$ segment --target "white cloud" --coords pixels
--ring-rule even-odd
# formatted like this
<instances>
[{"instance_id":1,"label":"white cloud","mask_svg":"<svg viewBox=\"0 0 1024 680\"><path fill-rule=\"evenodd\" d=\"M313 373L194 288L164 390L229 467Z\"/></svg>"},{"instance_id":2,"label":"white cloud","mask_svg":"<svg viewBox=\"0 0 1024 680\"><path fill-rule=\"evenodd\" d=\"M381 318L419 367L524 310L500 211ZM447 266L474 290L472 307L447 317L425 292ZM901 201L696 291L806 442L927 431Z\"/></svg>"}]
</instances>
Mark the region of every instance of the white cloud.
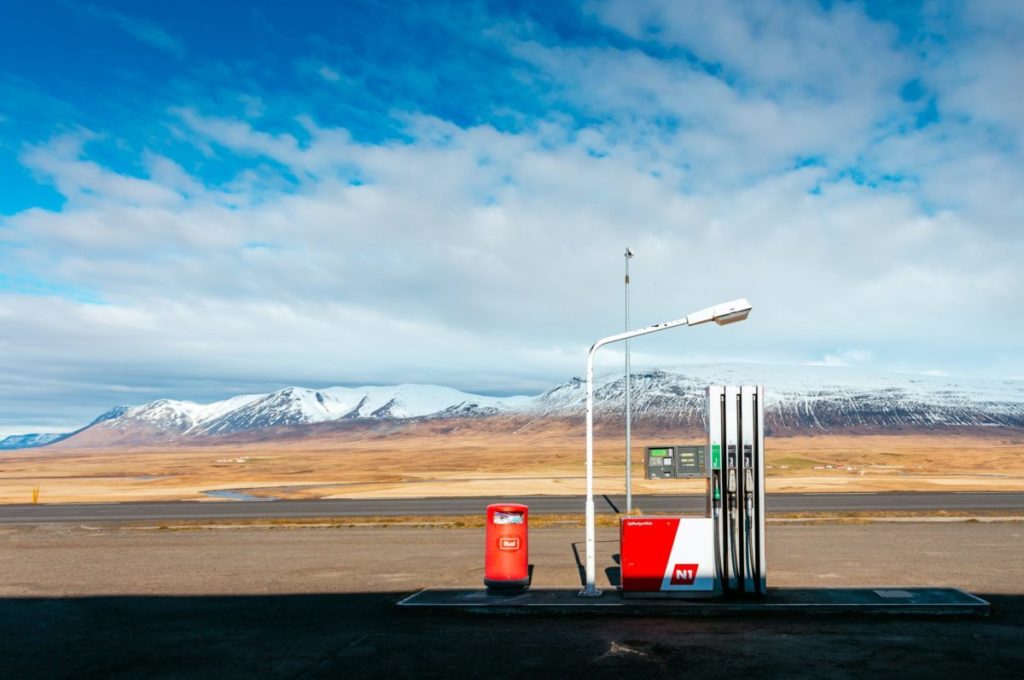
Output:
<instances>
[{"instance_id":1,"label":"white cloud","mask_svg":"<svg viewBox=\"0 0 1024 680\"><path fill-rule=\"evenodd\" d=\"M897 57L873 74L876 79L852 86L842 93L826 94L799 87L789 90L733 84L684 59L662 59L637 50L549 47L533 43L515 43L513 49L563 84L565 96L592 116L611 120L603 125L610 137L632 143L642 159L646 154L651 171L664 172L667 167L677 169L683 187L701 192L716 187L744 185L762 176L791 169L799 159L811 159L837 170L856 163L871 143L909 113L898 95L900 81L911 72ZM854 62L861 57L860 53L848 55Z\"/></svg>"},{"instance_id":2,"label":"white cloud","mask_svg":"<svg viewBox=\"0 0 1024 680\"><path fill-rule=\"evenodd\" d=\"M318 70L318 72L325 81L332 82L338 82L341 78L340 74L332 68L326 65L322 65Z\"/></svg>"},{"instance_id":3,"label":"white cloud","mask_svg":"<svg viewBox=\"0 0 1024 680\"><path fill-rule=\"evenodd\" d=\"M837 3L826 6L810 1L786 2L765 1L708 3L697 0L609 0L592 4L595 13L608 24L635 38L685 49L704 64L720 69L743 86L786 98L792 96L831 98L850 104L849 94L856 91L864 93L876 91L877 84L907 69L907 58L892 48L898 35L894 27L870 20L855 4Z\"/></svg>"},{"instance_id":4,"label":"white cloud","mask_svg":"<svg viewBox=\"0 0 1024 680\"><path fill-rule=\"evenodd\" d=\"M633 246L633 321L638 325L663 321L721 300L747 295L756 309L742 326L663 333L634 344L634 363L717 358L886 366L982 373L1020 372L1021 320L1010 313L1023 287L1019 151L996 144L987 132L993 120L1013 130L1013 96L979 109L983 126L953 117L915 131L913 106L899 98L901 82L919 72L957 109L1005 85L1000 69L952 79L952 68L893 45L893 31L840 4L829 10L803 3L787 23L768 2L730 9L699 31L676 3L644 3L634 16L618 3L601 3L596 15L641 41L628 48L560 47L509 39L510 49L539 68L564 99L599 121L587 129L556 115L516 133L405 114L405 140L372 145L299 114L292 134L182 106L170 112L178 139L240 168L232 180L212 187L172 158L140 151L141 173L116 172L89 154L96 136L80 131L25 150L24 162L68 198L62 211L30 210L0 221L0 239L18 253L19 266L66 287L93 290L104 306L13 294L0 297L0 384L8 394L88 394L88 408L161 396L203 398L290 383L429 381L486 391L536 390L581 371L586 346L621 327L621 251ZM726 74L643 51L651 41L692 52ZM907 178L876 187L843 173L849 168ZM799 168L794 159L812 156L816 162ZM614 353L601 365L615 371Z\"/></svg>"},{"instance_id":5,"label":"white cloud","mask_svg":"<svg viewBox=\"0 0 1024 680\"><path fill-rule=\"evenodd\" d=\"M976 122L982 122L1012 136L1019 152L1024 143L1024 94L1020 85L1020 55L1024 42L1024 5L1015 1L982 0L938 9L954 20L937 30L947 39L932 62L928 74L942 93L942 102L951 112L969 116Z\"/></svg>"},{"instance_id":6,"label":"white cloud","mask_svg":"<svg viewBox=\"0 0 1024 680\"><path fill-rule=\"evenodd\" d=\"M141 18L128 16L116 11L92 6L86 6L85 11L94 16L110 21L120 29L141 42L180 59L185 57L186 53L185 47L180 41L154 22Z\"/></svg>"},{"instance_id":7,"label":"white cloud","mask_svg":"<svg viewBox=\"0 0 1024 680\"><path fill-rule=\"evenodd\" d=\"M948 309L980 322L1021 279L1005 262L1005 243L979 244L961 216L924 214L910 198L842 182L826 186L818 196L806 191L820 180L821 169L808 168L768 177L742 190L680 194L673 171L652 177L633 151L596 130L552 149L549 132L511 135L485 127L464 130L429 118L411 120L418 142L371 147L352 143L342 131L311 128L313 141L304 147L286 135L269 135L240 122L208 119L192 111L187 119L200 138L239 152L271 156L306 174L298 189L245 198L207 188L171 161L149 155L149 178L127 178L71 155L65 139L31 157L69 196L83 196L60 213L33 210L6 221L30 262L71 284L92 288L117 306L152 314L158 299L175 299L209 317L188 326L201 337L229 318L220 306L236 305L259 319L256 301L289 309L338 304L371 310L396 323L403 319L478 338L499 356L521 343L525 350L572 344L582 347L616 325L620 296L616 256L627 242L634 247L634 317L639 323L664 320L721 298L749 295L757 308L747 331L759 350L797 356L808 347L852 342L886 345L888 336L928 338L934 329L951 340L974 334L947 326ZM349 319L373 342L348 354L365 364L377 355L379 367L411 352L420 334ZM736 337L694 333L683 342L697 350L717 345L734 354L742 345ZM453 349L436 355L436 379L468 365L467 352ZM353 186L335 177L339 165L357 167L369 183ZM152 334L183 326L178 317L161 315L152 321ZM553 366L521 366L537 385ZM587 153L596 144L609 152L598 160ZM568 360L554 372L573 373L578 369ZM311 341L321 339L321 329L300 334Z\"/></svg>"},{"instance_id":8,"label":"white cloud","mask_svg":"<svg viewBox=\"0 0 1024 680\"><path fill-rule=\"evenodd\" d=\"M84 143L97 137L90 132L59 136L44 147L28 147L22 157L23 164L32 170L54 180L57 189L70 200L85 203L98 199L139 205L172 204L180 199L179 195L158 184L112 172L96 163L82 159Z\"/></svg>"},{"instance_id":9,"label":"white cloud","mask_svg":"<svg viewBox=\"0 0 1024 680\"><path fill-rule=\"evenodd\" d=\"M294 61L293 65L297 73L306 78L312 81L322 81L332 85L337 84L344 84L348 81L343 74L333 66L313 58L302 58Z\"/></svg>"}]
</instances>

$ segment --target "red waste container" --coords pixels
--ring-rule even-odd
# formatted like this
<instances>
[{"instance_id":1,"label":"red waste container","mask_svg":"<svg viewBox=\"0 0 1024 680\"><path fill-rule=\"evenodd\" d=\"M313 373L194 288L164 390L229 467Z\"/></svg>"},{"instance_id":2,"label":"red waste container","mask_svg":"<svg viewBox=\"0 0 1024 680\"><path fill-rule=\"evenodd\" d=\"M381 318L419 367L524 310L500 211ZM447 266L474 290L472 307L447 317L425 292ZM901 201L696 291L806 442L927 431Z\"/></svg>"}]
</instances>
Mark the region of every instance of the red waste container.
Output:
<instances>
[{"instance_id":1,"label":"red waste container","mask_svg":"<svg viewBox=\"0 0 1024 680\"><path fill-rule=\"evenodd\" d=\"M528 506L520 504L507 503L488 505L486 513L485 584L489 590L506 590L523 589L529 586L528 543Z\"/></svg>"}]
</instances>

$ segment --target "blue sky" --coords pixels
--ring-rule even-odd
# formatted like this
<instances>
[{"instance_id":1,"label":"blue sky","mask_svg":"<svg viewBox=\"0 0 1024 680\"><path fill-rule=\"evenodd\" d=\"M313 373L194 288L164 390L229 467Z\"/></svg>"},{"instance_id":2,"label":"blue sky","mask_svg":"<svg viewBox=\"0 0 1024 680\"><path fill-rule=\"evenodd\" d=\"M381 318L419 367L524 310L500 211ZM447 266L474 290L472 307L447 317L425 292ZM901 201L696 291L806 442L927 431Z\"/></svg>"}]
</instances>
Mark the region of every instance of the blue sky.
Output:
<instances>
[{"instance_id":1,"label":"blue sky","mask_svg":"<svg viewBox=\"0 0 1024 680\"><path fill-rule=\"evenodd\" d=\"M204 400L287 385L435 382L486 393L534 392L581 372L586 346L621 326L621 250L633 246L633 321L652 324L734 296L750 297L756 313L742 326L651 338L633 346L636 367L709 361L819 363L889 370L997 377L1023 377L1022 325L1014 311L1021 297L1024 101L1020 70L1024 15L1018 2L693 2L662 0L607 0L581 3L0 2L0 433L75 426L105 407L166 396ZM610 350L602 370L615 370L617 356Z\"/></svg>"}]
</instances>

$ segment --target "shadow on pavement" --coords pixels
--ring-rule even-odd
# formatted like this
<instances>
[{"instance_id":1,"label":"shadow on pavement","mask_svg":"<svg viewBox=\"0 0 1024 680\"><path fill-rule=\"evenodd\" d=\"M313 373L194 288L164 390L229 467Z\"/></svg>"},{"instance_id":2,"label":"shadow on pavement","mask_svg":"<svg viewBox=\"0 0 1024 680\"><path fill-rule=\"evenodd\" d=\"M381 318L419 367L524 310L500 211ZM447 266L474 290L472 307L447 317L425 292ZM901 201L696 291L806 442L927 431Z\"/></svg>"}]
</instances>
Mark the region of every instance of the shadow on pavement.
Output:
<instances>
[{"instance_id":1,"label":"shadow on pavement","mask_svg":"<svg viewBox=\"0 0 1024 680\"><path fill-rule=\"evenodd\" d=\"M993 615L986 619L916 620L876 618L768 617L727 619L566 617L464 616L447 612L405 612L393 606L406 592L332 594L220 596L113 596L70 598L0 598L0 675L13 678L86 677L345 678L465 677L516 678L561 675L568 677L726 677L836 677L1018 677L1024 662L1024 596L978 594L993 603Z\"/></svg>"},{"instance_id":2,"label":"shadow on pavement","mask_svg":"<svg viewBox=\"0 0 1024 680\"><path fill-rule=\"evenodd\" d=\"M575 563L577 567L581 587L585 586L586 582L586 573L584 559L582 554L585 550L585 542L573 542L571 546ZM616 564L620 564L620 556L615 553L612 557ZM618 541L602 540L600 541L595 541L595 543L618 543ZM609 577L612 586L619 586L618 580L613 580ZM610 574L613 572L606 569L606 574ZM617 574L619 570L615 567L614 572Z\"/></svg>"}]
</instances>

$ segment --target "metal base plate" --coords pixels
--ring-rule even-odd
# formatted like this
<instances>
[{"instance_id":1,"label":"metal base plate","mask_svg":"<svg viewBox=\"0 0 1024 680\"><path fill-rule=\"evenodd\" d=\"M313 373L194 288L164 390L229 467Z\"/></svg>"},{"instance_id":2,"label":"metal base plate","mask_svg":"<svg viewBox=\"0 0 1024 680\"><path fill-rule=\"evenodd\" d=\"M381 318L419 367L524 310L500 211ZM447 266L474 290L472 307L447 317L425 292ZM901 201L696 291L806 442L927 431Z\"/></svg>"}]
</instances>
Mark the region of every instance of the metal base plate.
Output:
<instances>
[{"instance_id":1,"label":"metal base plate","mask_svg":"<svg viewBox=\"0 0 1024 680\"><path fill-rule=\"evenodd\" d=\"M875 588L769 588L767 597L747 600L729 599L680 600L676 599L625 599L617 591L607 591L600 597L578 597L578 589L533 589L517 594L495 594L479 589L426 588L397 602L401 608L428 610L432 609L463 610L476 613L602 613L657 616L697 616L769 614L860 614L916 616L988 616L990 604L986 601L956 588L879 587Z\"/></svg>"}]
</instances>

